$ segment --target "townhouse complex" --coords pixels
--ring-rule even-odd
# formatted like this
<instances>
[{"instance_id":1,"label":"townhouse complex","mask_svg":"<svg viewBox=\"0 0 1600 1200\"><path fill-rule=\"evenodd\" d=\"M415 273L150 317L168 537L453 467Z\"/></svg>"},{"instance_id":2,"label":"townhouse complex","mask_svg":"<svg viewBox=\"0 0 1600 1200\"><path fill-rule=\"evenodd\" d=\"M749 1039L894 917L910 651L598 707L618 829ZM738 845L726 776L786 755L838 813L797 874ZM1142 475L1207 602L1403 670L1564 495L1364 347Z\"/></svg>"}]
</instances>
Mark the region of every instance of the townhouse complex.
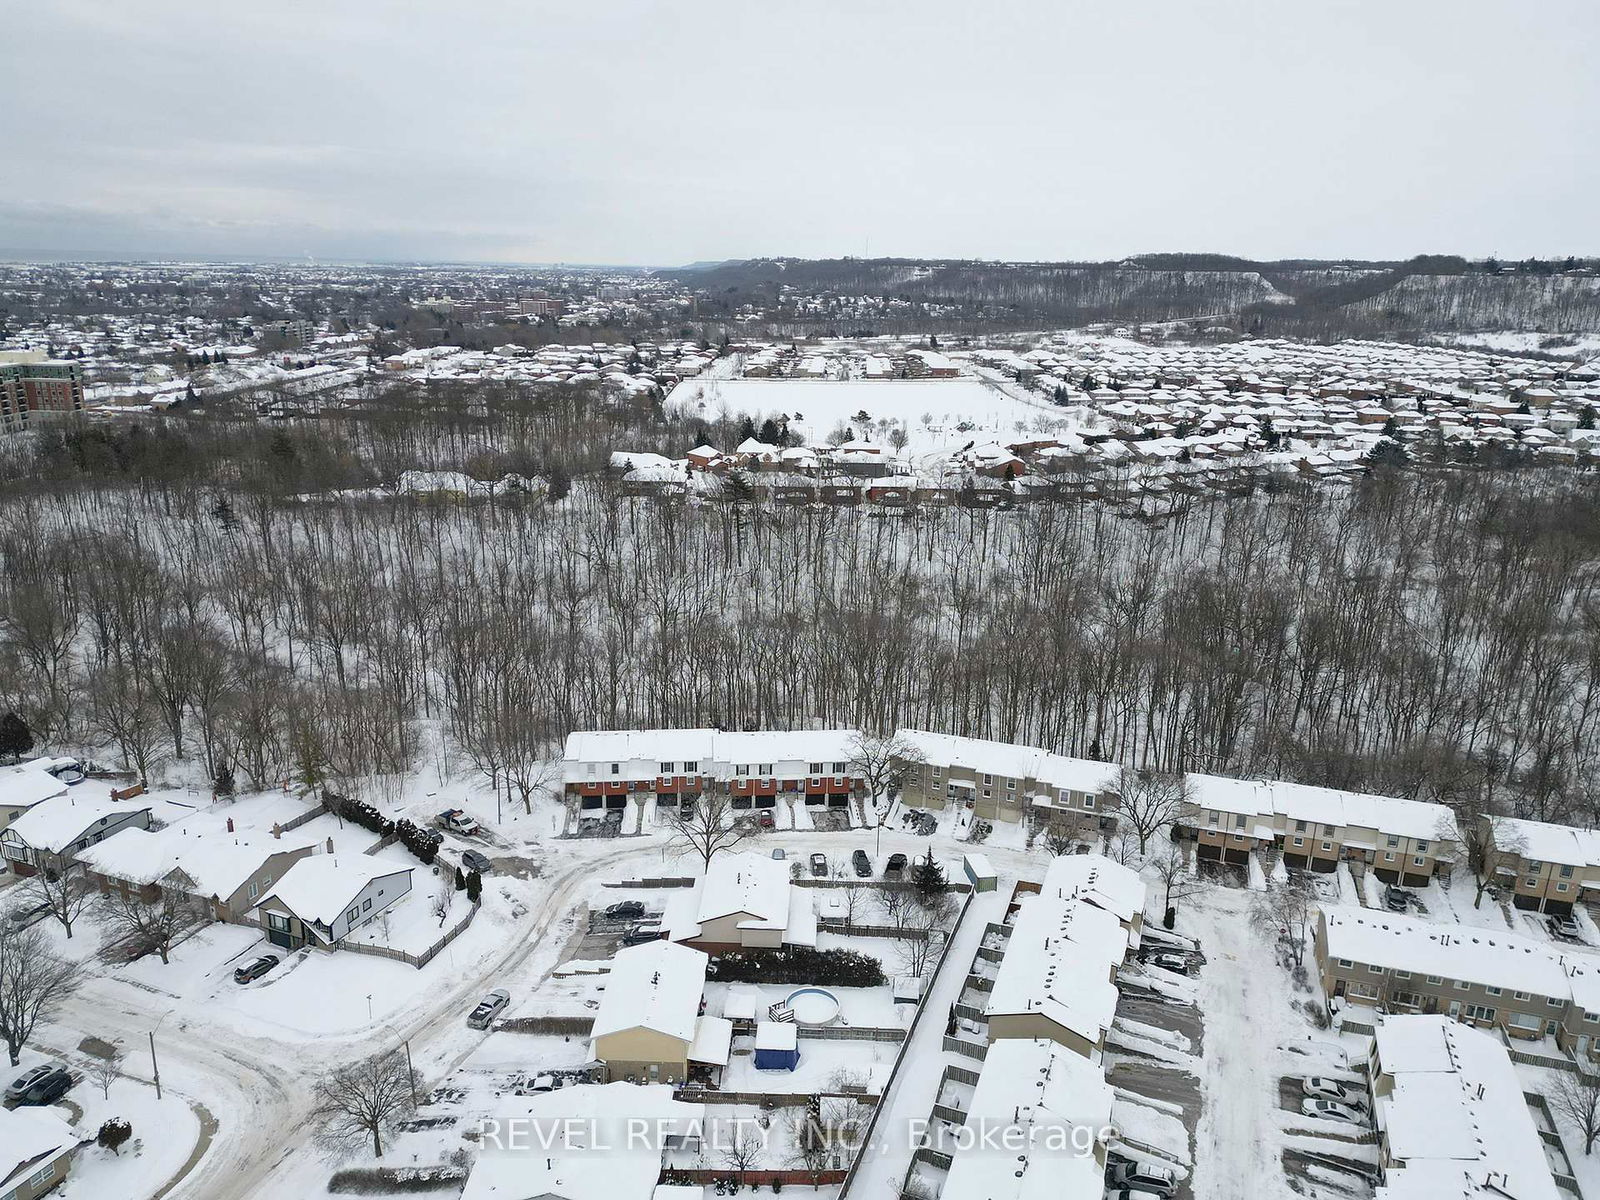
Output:
<instances>
[{"instance_id":1,"label":"townhouse complex","mask_svg":"<svg viewBox=\"0 0 1600 1200\"><path fill-rule=\"evenodd\" d=\"M1368 1075L1378 1136L1379 1200L1506 1200L1557 1200L1559 1194L1538 1128L1524 1100L1523 1088L1505 1048L1489 1035L1436 1016L1396 1016L1385 1019L1375 1030Z\"/></svg>"},{"instance_id":2,"label":"townhouse complex","mask_svg":"<svg viewBox=\"0 0 1600 1200\"><path fill-rule=\"evenodd\" d=\"M1349 792L1282 781L1241 780L1191 773L1187 777L1191 811L1177 823L1179 836L1194 841L1198 857L1244 864L1252 852L1270 848L1280 851L1287 866L1326 872L1334 871L1342 860L1365 864L1384 882L1422 886L1437 873L1448 873L1455 861L1461 837L1452 811L1443 805Z\"/></svg>"},{"instance_id":3,"label":"townhouse complex","mask_svg":"<svg viewBox=\"0 0 1600 1200\"><path fill-rule=\"evenodd\" d=\"M711 729L660 729L639 731L578 731L567 736L562 772L564 795L581 810L625 810L630 799L639 804L653 798L657 804L675 807L708 794L728 795L735 809L774 809L781 795L813 806L846 807L851 797L863 793L866 784L852 764L858 733L852 730L728 732Z\"/></svg>"},{"instance_id":4,"label":"townhouse complex","mask_svg":"<svg viewBox=\"0 0 1600 1200\"><path fill-rule=\"evenodd\" d=\"M1600 964L1583 954L1562 951L1557 945L1510 933L1460 926L1448 926L1360 907L1332 906L1322 909L1315 932L1314 953L1328 1001L1362 1006L1384 1013L1441 1015L1471 1026L1503 1031L1507 1037L1528 1041L1552 1037L1566 1052L1600 1063Z\"/></svg>"},{"instance_id":5,"label":"townhouse complex","mask_svg":"<svg viewBox=\"0 0 1600 1200\"><path fill-rule=\"evenodd\" d=\"M1600 831L1519 819L1485 817L1488 844L1492 847L1489 864L1496 883L1516 907L1560 915L1570 914L1575 904L1592 900L1600 889Z\"/></svg>"},{"instance_id":6,"label":"townhouse complex","mask_svg":"<svg viewBox=\"0 0 1600 1200\"><path fill-rule=\"evenodd\" d=\"M918 758L909 762L903 792L908 803L936 809L964 805L982 820L1015 822L1027 815L1082 832L1113 829L1116 820L1118 767L1111 763L1065 757L1040 748L911 729L900 729L895 739L916 751Z\"/></svg>"}]
</instances>

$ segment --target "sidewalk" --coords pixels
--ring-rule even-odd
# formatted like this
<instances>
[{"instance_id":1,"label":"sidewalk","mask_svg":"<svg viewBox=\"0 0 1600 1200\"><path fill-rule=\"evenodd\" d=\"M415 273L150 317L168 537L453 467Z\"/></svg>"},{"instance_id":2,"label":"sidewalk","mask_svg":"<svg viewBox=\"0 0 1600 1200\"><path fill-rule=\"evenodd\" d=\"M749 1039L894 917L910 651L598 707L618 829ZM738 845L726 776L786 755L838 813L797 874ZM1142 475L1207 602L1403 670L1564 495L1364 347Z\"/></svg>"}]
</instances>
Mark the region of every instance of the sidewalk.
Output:
<instances>
[{"instance_id":1,"label":"sidewalk","mask_svg":"<svg viewBox=\"0 0 1600 1200\"><path fill-rule=\"evenodd\" d=\"M996 891L973 895L939 972L932 983L920 1018L906 1046L900 1066L881 1101L869 1144L862 1149L859 1166L840 1197L860 1197L866 1200L887 1200L898 1195L912 1156L911 1122L928 1120L945 1066L954 1061L973 1070L977 1065L970 1059L944 1052L943 1041L949 1010L963 992L967 974L989 924L1002 921L1011 893L1011 880L1002 880Z\"/></svg>"}]
</instances>

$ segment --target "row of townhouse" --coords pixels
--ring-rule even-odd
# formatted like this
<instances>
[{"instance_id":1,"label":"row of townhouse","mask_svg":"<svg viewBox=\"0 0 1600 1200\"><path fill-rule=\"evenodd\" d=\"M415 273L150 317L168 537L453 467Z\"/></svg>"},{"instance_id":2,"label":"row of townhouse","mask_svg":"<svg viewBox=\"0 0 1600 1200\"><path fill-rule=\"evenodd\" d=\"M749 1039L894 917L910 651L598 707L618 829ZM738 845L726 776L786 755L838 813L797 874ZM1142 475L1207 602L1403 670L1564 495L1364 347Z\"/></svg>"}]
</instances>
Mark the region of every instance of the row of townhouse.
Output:
<instances>
[{"instance_id":1,"label":"row of townhouse","mask_svg":"<svg viewBox=\"0 0 1600 1200\"><path fill-rule=\"evenodd\" d=\"M735 732L710 729L657 729L622 731L577 731L566 739L562 775L564 796L581 810L624 810L631 800L641 805L647 800L675 807L708 794L727 795L735 809L775 808L780 796L814 806L847 807L851 797L865 793L865 781L851 761L857 757L859 733L851 729Z\"/></svg>"},{"instance_id":2,"label":"row of townhouse","mask_svg":"<svg viewBox=\"0 0 1600 1200\"><path fill-rule=\"evenodd\" d=\"M1368 1081L1377 1135L1379 1184L1375 1200L1558 1200L1559 1194L1543 1141L1507 1049L1492 1036L1437 1016L1406 1015L1387 1017L1377 1026L1368 1061Z\"/></svg>"},{"instance_id":3,"label":"row of townhouse","mask_svg":"<svg viewBox=\"0 0 1600 1200\"><path fill-rule=\"evenodd\" d=\"M1111 830L1117 821L1119 768L1113 763L1065 757L1040 748L913 729L899 729L895 740L913 752L902 764L906 772L903 793L906 803L936 809L963 805L981 820L1015 822L1029 816L1038 821L1086 833Z\"/></svg>"},{"instance_id":4,"label":"row of townhouse","mask_svg":"<svg viewBox=\"0 0 1600 1200\"><path fill-rule=\"evenodd\" d=\"M1552 1038L1567 1052L1600 1063L1600 969L1580 956L1565 954L1548 943L1508 933L1457 926L1446 927L1381 911L1334 905L1321 911L1315 933L1314 952L1326 997L1388 1013L1441 1015L1476 1027L1503 1030L1507 1037L1530 1041Z\"/></svg>"},{"instance_id":5,"label":"row of townhouse","mask_svg":"<svg viewBox=\"0 0 1600 1200\"><path fill-rule=\"evenodd\" d=\"M1191 773L1186 777L1190 810L1176 823L1177 836L1194 841L1197 857L1236 863L1247 862L1252 852L1275 847L1288 866L1331 873L1341 861L1363 862L1384 882L1423 886L1436 874L1449 874L1462 839L1453 812L1442 805L1279 781L1242 780Z\"/></svg>"},{"instance_id":6,"label":"row of townhouse","mask_svg":"<svg viewBox=\"0 0 1600 1200\"><path fill-rule=\"evenodd\" d=\"M1517 907L1562 915L1570 914L1575 904L1600 899L1600 831L1580 829L1569 826L1511 818L1485 817L1490 852L1488 866L1495 882Z\"/></svg>"}]
</instances>

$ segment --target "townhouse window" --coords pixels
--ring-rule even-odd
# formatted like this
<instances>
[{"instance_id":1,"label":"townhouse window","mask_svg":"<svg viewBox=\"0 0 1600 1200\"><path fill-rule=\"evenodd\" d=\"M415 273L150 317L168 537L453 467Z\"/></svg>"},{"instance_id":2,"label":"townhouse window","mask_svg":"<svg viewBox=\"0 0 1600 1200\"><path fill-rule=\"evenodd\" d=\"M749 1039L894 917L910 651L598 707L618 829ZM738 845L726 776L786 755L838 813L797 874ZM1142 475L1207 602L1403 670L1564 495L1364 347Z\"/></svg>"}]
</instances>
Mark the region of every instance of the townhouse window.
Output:
<instances>
[{"instance_id":1,"label":"townhouse window","mask_svg":"<svg viewBox=\"0 0 1600 1200\"><path fill-rule=\"evenodd\" d=\"M1394 977L1398 979L1411 979L1411 971L1395 969L1394 973Z\"/></svg>"},{"instance_id":2,"label":"townhouse window","mask_svg":"<svg viewBox=\"0 0 1600 1200\"><path fill-rule=\"evenodd\" d=\"M815 776L819 776L823 774L823 766L821 762L812 762L808 763L808 774Z\"/></svg>"},{"instance_id":3,"label":"townhouse window","mask_svg":"<svg viewBox=\"0 0 1600 1200\"><path fill-rule=\"evenodd\" d=\"M1465 991L1470 989L1470 983L1469 982L1458 980L1453 982L1453 987L1457 990Z\"/></svg>"},{"instance_id":4,"label":"townhouse window","mask_svg":"<svg viewBox=\"0 0 1600 1200\"><path fill-rule=\"evenodd\" d=\"M1442 984L1442 977L1435 975L1429 975L1425 978L1428 985L1435 986Z\"/></svg>"},{"instance_id":5,"label":"townhouse window","mask_svg":"<svg viewBox=\"0 0 1600 1200\"><path fill-rule=\"evenodd\" d=\"M1321 849L1325 852L1333 850L1332 843L1328 841L1323 841L1321 844Z\"/></svg>"},{"instance_id":6,"label":"townhouse window","mask_svg":"<svg viewBox=\"0 0 1600 1200\"><path fill-rule=\"evenodd\" d=\"M1307 822L1304 820L1296 820L1295 825L1296 832L1303 833L1307 831Z\"/></svg>"},{"instance_id":7,"label":"townhouse window","mask_svg":"<svg viewBox=\"0 0 1600 1200\"><path fill-rule=\"evenodd\" d=\"M1293 845L1297 847L1302 846L1304 842L1304 838L1299 836L1293 837Z\"/></svg>"},{"instance_id":8,"label":"townhouse window","mask_svg":"<svg viewBox=\"0 0 1600 1200\"><path fill-rule=\"evenodd\" d=\"M610 763L610 773L614 778L620 774L620 763Z\"/></svg>"},{"instance_id":9,"label":"townhouse window","mask_svg":"<svg viewBox=\"0 0 1600 1200\"><path fill-rule=\"evenodd\" d=\"M1399 843L1399 839L1395 836L1388 836L1386 839L1386 845L1391 848L1397 847Z\"/></svg>"},{"instance_id":10,"label":"townhouse window","mask_svg":"<svg viewBox=\"0 0 1600 1200\"><path fill-rule=\"evenodd\" d=\"M56 1169L53 1163L45 1166L36 1172L28 1181L30 1188L36 1189L56 1178ZM8 1194L13 1196L17 1193L13 1192Z\"/></svg>"},{"instance_id":11,"label":"townhouse window","mask_svg":"<svg viewBox=\"0 0 1600 1200\"><path fill-rule=\"evenodd\" d=\"M352 922L358 919L361 911L359 906L352 908L347 914L347 919Z\"/></svg>"},{"instance_id":12,"label":"townhouse window","mask_svg":"<svg viewBox=\"0 0 1600 1200\"><path fill-rule=\"evenodd\" d=\"M1531 994L1523 991L1514 991L1514 999L1521 1002L1528 1002L1531 998Z\"/></svg>"},{"instance_id":13,"label":"townhouse window","mask_svg":"<svg viewBox=\"0 0 1600 1200\"><path fill-rule=\"evenodd\" d=\"M749 764L737 764L735 767L735 774L741 777L748 776L750 772Z\"/></svg>"},{"instance_id":14,"label":"townhouse window","mask_svg":"<svg viewBox=\"0 0 1600 1200\"><path fill-rule=\"evenodd\" d=\"M683 764L683 769L686 774L694 774L698 773L699 769L697 760L686 760Z\"/></svg>"},{"instance_id":15,"label":"townhouse window","mask_svg":"<svg viewBox=\"0 0 1600 1200\"><path fill-rule=\"evenodd\" d=\"M1534 873L1540 870L1541 864L1539 860L1527 859L1525 868L1529 873Z\"/></svg>"},{"instance_id":16,"label":"townhouse window","mask_svg":"<svg viewBox=\"0 0 1600 1200\"><path fill-rule=\"evenodd\" d=\"M259 890L257 884L252 880L248 886L247 892L248 898L253 900L257 898Z\"/></svg>"},{"instance_id":17,"label":"townhouse window","mask_svg":"<svg viewBox=\"0 0 1600 1200\"><path fill-rule=\"evenodd\" d=\"M1485 990L1488 995L1493 996L1500 996L1502 993L1502 989L1497 986L1487 986Z\"/></svg>"},{"instance_id":18,"label":"townhouse window","mask_svg":"<svg viewBox=\"0 0 1600 1200\"><path fill-rule=\"evenodd\" d=\"M769 777L773 775L773 766L769 763L758 764L758 774L764 777Z\"/></svg>"},{"instance_id":19,"label":"townhouse window","mask_svg":"<svg viewBox=\"0 0 1600 1200\"><path fill-rule=\"evenodd\" d=\"M837 775L844 775L848 769L848 763L844 761L837 761L833 763L833 773Z\"/></svg>"},{"instance_id":20,"label":"townhouse window","mask_svg":"<svg viewBox=\"0 0 1600 1200\"><path fill-rule=\"evenodd\" d=\"M1555 997L1551 997L1546 999L1547 1006L1552 1007L1561 1007L1564 1002L1560 999Z\"/></svg>"},{"instance_id":21,"label":"townhouse window","mask_svg":"<svg viewBox=\"0 0 1600 1200\"><path fill-rule=\"evenodd\" d=\"M987 785L992 785L993 781L993 776L986 772L983 776L983 783Z\"/></svg>"},{"instance_id":22,"label":"townhouse window","mask_svg":"<svg viewBox=\"0 0 1600 1200\"><path fill-rule=\"evenodd\" d=\"M1560 869L1560 876L1563 878L1570 878L1573 873L1573 867L1570 865L1563 865Z\"/></svg>"},{"instance_id":23,"label":"townhouse window","mask_svg":"<svg viewBox=\"0 0 1600 1200\"><path fill-rule=\"evenodd\" d=\"M1424 853L1428 850L1429 844L1427 840L1419 840L1416 845L1416 850L1420 853Z\"/></svg>"},{"instance_id":24,"label":"townhouse window","mask_svg":"<svg viewBox=\"0 0 1600 1200\"><path fill-rule=\"evenodd\" d=\"M1424 857L1420 856L1413 856L1413 865L1419 867L1424 866L1426 861Z\"/></svg>"},{"instance_id":25,"label":"townhouse window","mask_svg":"<svg viewBox=\"0 0 1600 1200\"><path fill-rule=\"evenodd\" d=\"M1391 992L1390 1002L1391 1006L1401 1006L1411 1008L1422 1008L1422 1003L1420 995L1407 992Z\"/></svg>"},{"instance_id":26,"label":"townhouse window","mask_svg":"<svg viewBox=\"0 0 1600 1200\"><path fill-rule=\"evenodd\" d=\"M1352 966L1352 960L1342 958L1337 960L1339 966L1343 968L1348 968Z\"/></svg>"},{"instance_id":27,"label":"townhouse window","mask_svg":"<svg viewBox=\"0 0 1600 1200\"><path fill-rule=\"evenodd\" d=\"M1487 1023L1493 1023L1497 1011L1492 1007L1470 1004L1465 1007L1464 1014L1467 1019Z\"/></svg>"},{"instance_id":28,"label":"townhouse window","mask_svg":"<svg viewBox=\"0 0 1600 1200\"><path fill-rule=\"evenodd\" d=\"M1220 825L1220 814L1215 810L1209 810L1208 815L1209 823L1213 825Z\"/></svg>"},{"instance_id":29,"label":"townhouse window","mask_svg":"<svg viewBox=\"0 0 1600 1200\"><path fill-rule=\"evenodd\" d=\"M1395 853L1386 851L1384 855L1385 862L1393 862L1396 857Z\"/></svg>"},{"instance_id":30,"label":"townhouse window","mask_svg":"<svg viewBox=\"0 0 1600 1200\"><path fill-rule=\"evenodd\" d=\"M1529 888L1536 888L1538 885L1538 879L1534 876L1528 876L1525 886Z\"/></svg>"},{"instance_id":31,"label":"townhouse window","mask_svg":"<svg viewBox=\"0 0 1600 1200\"><path fill-rule=\"evenodd\" d=\"M1084 795L1083 807L1087 810L1094 810L1096 807L1096 797L1091 794Z\"/></svg>"},{"instance_id":32,"label":"townhouse window","mask_svg":"<svg viewBox=\"0 0 1600 1200\"><path fill-rule=\"evenodd\" d=\"M1593 1024L1600 1023L1600 1013L1584 1011L1583 1016L1584 1022Z\"/></svg>"},{"instance_id":33,"label":"townhouse window","mask_svg":"<svg viewBox=\"0 0 1600 1200\"><path fill-rule=\"evenodd\" d=\"M982 794L984 798L992 798L992 789L987 787L982 789Z\"/></svg>"},{"instance_id":34,"label":"townhouse window","mask_svg":"<svg viewBox=\"0 0 1600 1200\"><path fill-rule=\"evenodd\" d=\"M1069 806L1071 802L1071 795L1069 790L1063 789L1059 793L1059 802L1062 807Z\"/></svg>"},{"instance_id":35,"label":"townhouse window","mask_svg":"<svg viewBox=\"0 0 1600 1200\"><path fill-rule=\"evenodd\" d=\"M670 761L659 762L659 773L664 776L669 776L674 773L675 763Z\"/></svg>"},{"instance_id":36,"label":"townhouse window","mask_svg":"<svg viewBox=\"0 0 1600 1200\"><path fill-rule=\"evenodd\" d=\"M373 902L370 897L363 902L362 909L363 912L370 911Z\"/></svg>"},{"instance_id":37,"label":"townhouse window","mask_svg":"<svg viewBox=\"0 0 1600 1200\"><path fill-rule=\"evenodd\" d=\"M942 768L935 766L931 770L932 776L937 779L943 776Z\"/></svg>"},{"instance_id":38,"label":"townhouse window","mask_svg":"<svg viewBox=\"0 0 1600 1200\"><path fill-rule=\"evenodd\" d=\"M1015 791L1016 787L1016 782L1014 778L1008 778L1006 780L1006 789L1009 791Z\"/></svg>"},{"instance_id":39,"label":"townhouse window","mask_svg":"<svg viewBox=\"0 0 1600 1200\"><path fill-rule=\"evenodd\" d=\"M1369 973L1375 975L1381 975L1384 973L1384 969L1380 966L1374 965L1368 965L1367 969Z\"/></svg>"},{"instance_id":40,"label":"townhouse window","mask_svg":"<svg viewBox=\"0 0 1600 1200\"><path fill-rule=\"evenodd\" d=\"M1234 823L1236 829L1241 829L1245 827L1246 822L1246 818L1244 814L1236 814Z\"/></svg>"},{"instance_id":41,"label":"townhouse window","mask_svg":"<svg viewBox=\"0 0 1600 1200\"><path fill-rule=\"evenodd\" d=\"M1555 886L1555 891L1558 893L1564 893L1568 891L1569 884L1562 882L1558 882Z\"/></svg>"},{"instance_id":42,"label":"townhouse window","mask_svg":"<svg viewBox=\"0 0 1600 1200\"><path fill-rule=\"evenodd\" d=\"M586 775L588 779L593 780L596 776L596 768L594 764L586 764Z\"/></svg>"}]
</instances>

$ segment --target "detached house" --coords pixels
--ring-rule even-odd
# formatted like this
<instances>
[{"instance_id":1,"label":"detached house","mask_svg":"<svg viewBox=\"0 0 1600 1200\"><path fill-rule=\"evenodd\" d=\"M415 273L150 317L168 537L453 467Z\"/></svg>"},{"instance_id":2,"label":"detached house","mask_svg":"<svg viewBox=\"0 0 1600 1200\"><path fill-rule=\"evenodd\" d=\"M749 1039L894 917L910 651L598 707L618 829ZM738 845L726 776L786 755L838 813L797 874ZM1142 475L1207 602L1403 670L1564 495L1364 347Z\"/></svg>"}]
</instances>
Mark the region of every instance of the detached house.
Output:
<instances>
[{"instance_id":1,"label":"detached house","mask_svg":"<svg viewBox=\"0 0 1600 1200\"><path fill-rule=\"evenodd\" d=\"M18 817L43 801L67 793L68 785L49 772L31 764L25 764L0 770L0 827L7 826Z\"/></svg>"},{"instance_id":2,"label":"detached house","mask_svg":"<svg viewBox=\"0 0 1600 1200\"><path fill-rule=\"evenodd\" d=\"M709 956L700 950L666 941L655 941L617 951L605 980L605 990L591 1030L593 1057L606 1064L608 1079L655 1083L683 1083L686 1079L703 1007L703 995Z\"/></svg>"},{"instance_id":3,"label":"detached house","mask_svg":"<svg viewBox=\"0 0 1600 1200\"><path fill-rule=\"evenodd\" d=\"M269 941L290 951L307 946L332 950L354 930L375 919L410 891L412 867L368 856L323 855L304 858L294 863L255 909Z\"/></svg>"},{"instance_id":4,"label":"detached house","mask_svg":"<svg viewBox=\"0 0 1600 1200\"><path fill-rule=\"evenodd\" d=\"M669 919L670 939L710 952L727 949L817 944L817 921L810 891L792 884L788 863L755 853L725 853L715 857L690 894L675 896Z\"/></svg>"},{"instance_id":5,"label":"detached house","mask_svg":"<svg viewBox=\"0 0 1600 1200\"><path fill-rule=\"evenodd\" d=\"M150 821L150 808L113 800L109 797L84 796L74 793L52 797L37 804L11 822L0 834L0 847L13 869L20 875L32 875L40 869L61 870L76 863L79 853L125 829L146 829Z\"/></svg>"},{"instance_id":6,"label":"detached house","mask_svg":"<svg viewBox=\"0 0 1600 1200\"><path fill-rule=\"evenodd\" d=\"M52 1190L67 1178L72 1154L82 1141L71 1127L51 1109L21 1107L0 1110L0 1197L4 1200L32 1200Z\"/></svg>"}]
</instances>

